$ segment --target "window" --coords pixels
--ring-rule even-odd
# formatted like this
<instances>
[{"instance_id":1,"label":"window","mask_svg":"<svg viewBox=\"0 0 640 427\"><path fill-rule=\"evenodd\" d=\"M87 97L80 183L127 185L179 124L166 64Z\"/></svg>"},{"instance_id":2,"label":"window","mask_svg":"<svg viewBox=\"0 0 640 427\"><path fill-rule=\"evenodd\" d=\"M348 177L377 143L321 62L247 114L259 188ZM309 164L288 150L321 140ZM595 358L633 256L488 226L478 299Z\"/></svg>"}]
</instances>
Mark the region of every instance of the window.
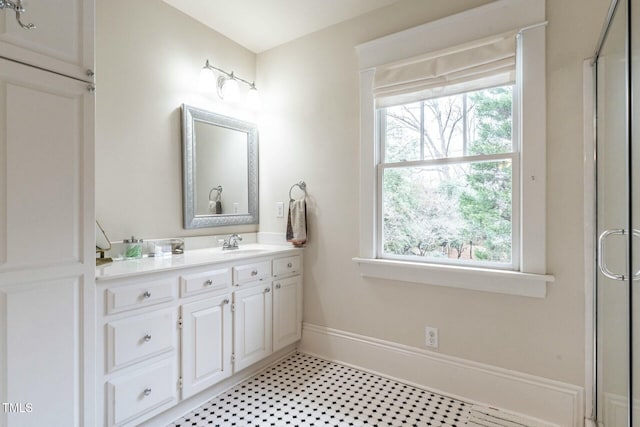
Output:
<instances>
[{"instance_id":1,"label":"window","mask_svg":"<svg viewBox=\"0 0 640 427\"><path fill-rule=\"evenodd\" d=\"M361 128L360 201L360 254L355 260L363 276L537 297L545 297L546 283L555 280L546 274L545 249L546 219L546 188L545 6L544 0L498 0L476 8L357 46L360 65Z\"/></svg>"},{"instance_id":2,"label":"window","mask_svg":"<svg viewBox=\"0 0 640 427\"><path fill-rule=\"evenodd\" d=\"M519 162L518 144L513 138L513 84L485 89L378 109L379 137L381 159L378 171L380 184L378 188L381 209L378 253L384 258L509 268L517 267L518 241L518 217L512 214L518 211L518 198L514 197L513 190L518 187L519 178L516 166Z\"/></svg>"}]
</instances>

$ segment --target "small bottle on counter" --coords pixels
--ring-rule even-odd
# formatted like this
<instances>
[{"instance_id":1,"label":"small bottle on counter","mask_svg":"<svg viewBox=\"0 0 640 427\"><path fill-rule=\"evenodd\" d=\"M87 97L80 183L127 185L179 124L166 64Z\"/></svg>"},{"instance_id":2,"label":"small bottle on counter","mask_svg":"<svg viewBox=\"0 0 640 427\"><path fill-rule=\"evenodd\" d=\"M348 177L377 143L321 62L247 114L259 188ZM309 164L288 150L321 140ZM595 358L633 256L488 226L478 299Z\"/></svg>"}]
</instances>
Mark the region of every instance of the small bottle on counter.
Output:
<instances>
[{"instance_id":1,"label":"small bottle on counter","mask_svg":"<svg viewBox=\"0 0 640 427\"><path fill-rule=\"evenodd\" d=\"M143 252L143 239L136 239L132 235L131 239L127 239L123 240L125 248L124 258L128 259L135 259L142 258Z\"/></svg>"}]
</instances>

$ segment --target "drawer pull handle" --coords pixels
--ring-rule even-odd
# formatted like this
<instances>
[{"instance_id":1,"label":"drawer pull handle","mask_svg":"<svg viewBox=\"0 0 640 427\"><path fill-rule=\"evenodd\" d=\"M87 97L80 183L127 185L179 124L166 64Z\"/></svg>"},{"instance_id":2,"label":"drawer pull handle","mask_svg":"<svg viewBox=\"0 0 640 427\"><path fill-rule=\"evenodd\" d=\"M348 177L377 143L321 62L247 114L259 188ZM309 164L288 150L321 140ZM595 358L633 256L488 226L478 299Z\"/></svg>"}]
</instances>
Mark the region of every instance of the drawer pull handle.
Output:
<instances>
[{"instance_id":1,"label":"drawer pull handle","mask_svg":"<svg viewBox=\"0 0 640 427\"><path fill-rule=\"evenodd\" d=\"M149 291L145 291L142 296L143 296L144 299L147 299L151 297L151 293Z\"/></svg>"},{"instance_id":2,"label":"drawer pull handle","mask_svg":"<svg viewBox=\"0 0 640 427\"><path fill-rule=\"evenodd\" d=\"M288 268L292 268L293 266L293 265L290 261L287 265Z\"/></svg>"},{"instance_id":3,"label":"drawer pull handle","mask_svg":"<svg viewBox=\"0 0 640 427\"><path fill-rule=\"evenodd\" d=\"M230 303L230 300L228 299L224 299L223 301L223 305L226 305Z\"/></svg>"},{"instance_id":4,"label":"drawer pull handle","mask_svg":"<svg viewBox=\"0 0 640 427\"><path fill-rule=\"evenodd\" d=\"M275 285L276 289L280 289L281 287L281 285L282 284L278 283Z\"/></svg>"},{"instance_id":5,"label":"drawer pull handle","mask_svg":"<svg viewBox=\"0 0 640 427\"><path fill-rule=\"evenodd\" d=\"M151 388L145 388L143 392L144 396L149 396L151 394L152 390Z\"/></svg>"},{"instance_id":6,"label":"drawer pull handle","mask_svg":"<svg viewBox=\"0 0 640 427\"><path fill-rule=\"evenodd\" d=\"M210 279L209 279L204 282L204 286L211 286L213 283L214 282Z\"/></svg>"},{"instance_id":7,"label":"drawer pull handle","mask_svg":"<svg viewBox=\"0 0 640 427\"><path fill-rule=\"evenodd\" d=\"M258 270L252 270L251 272L251 276L256 276L258 274Z\"/></svg>"},{"instance_id":8,"label":"drawer pull handle","mask_svg":"<svg viewBox=\"0 0 640 427\"><path fill-rule=\"evenodd\" d=\"M270 288L266 288L264 291L266 293L268 293L272 290Z\"/></svg>"},{"instance_id":9,"label":"drawer pull handle","mask_svg":"<svg viewBox=\"0 0 640 427\"><path fill-rule=\"evenodd\" d=\"M143 339L144 339L145 342L150 342L152 338L151 336L152 335L146 334Z\"/></svg>"}]
</instances>

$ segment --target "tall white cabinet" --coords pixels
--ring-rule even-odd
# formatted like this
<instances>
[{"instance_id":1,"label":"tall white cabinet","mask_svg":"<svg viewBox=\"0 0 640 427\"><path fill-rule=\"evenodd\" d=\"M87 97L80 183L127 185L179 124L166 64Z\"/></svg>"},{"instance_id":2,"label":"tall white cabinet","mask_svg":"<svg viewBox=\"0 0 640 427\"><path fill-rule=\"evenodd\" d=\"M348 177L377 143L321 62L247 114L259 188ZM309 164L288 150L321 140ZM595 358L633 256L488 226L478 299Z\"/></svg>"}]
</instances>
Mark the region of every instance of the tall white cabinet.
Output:
<instances>
[{"instance_id":1,"label":"tall white cabinet","mask_svg":"<svg viewBox=\"0 0 640 427\"><path fill-rule=\"evenodd\" d=\"M57 0L53 2L37 1L24 2L27 9L22 15L23 23L35 23L36 29L26 31L17 24L14 13L8 10L0 11L0 403L0 426L94 426L94 356L95 303L94 298L94 125L93 58L94 0Z\"/></svg>"}]
</instances>

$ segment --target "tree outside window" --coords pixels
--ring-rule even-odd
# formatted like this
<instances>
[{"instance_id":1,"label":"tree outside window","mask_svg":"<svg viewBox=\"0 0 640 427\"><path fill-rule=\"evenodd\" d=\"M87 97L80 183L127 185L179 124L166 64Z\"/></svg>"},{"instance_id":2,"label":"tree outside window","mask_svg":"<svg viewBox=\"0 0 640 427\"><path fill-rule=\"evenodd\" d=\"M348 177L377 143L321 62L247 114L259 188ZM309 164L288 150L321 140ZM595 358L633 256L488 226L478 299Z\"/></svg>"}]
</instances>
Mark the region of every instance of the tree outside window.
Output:
<instances>
[{"instance_id":1,"label":"tree outside window","mask_svg":"<svg viewBox=\"0 0 640 427\"><path fill-rule=\"evenodd\" d=\"M512 112L513 86L503 86L380 109L382 163L379 168L382 178L382 253L394 257L418 257L427 261L511 264L514 247L513 201L513 162L517 160L517 152L512 141Z\"/></svg>"}]
</instances>

